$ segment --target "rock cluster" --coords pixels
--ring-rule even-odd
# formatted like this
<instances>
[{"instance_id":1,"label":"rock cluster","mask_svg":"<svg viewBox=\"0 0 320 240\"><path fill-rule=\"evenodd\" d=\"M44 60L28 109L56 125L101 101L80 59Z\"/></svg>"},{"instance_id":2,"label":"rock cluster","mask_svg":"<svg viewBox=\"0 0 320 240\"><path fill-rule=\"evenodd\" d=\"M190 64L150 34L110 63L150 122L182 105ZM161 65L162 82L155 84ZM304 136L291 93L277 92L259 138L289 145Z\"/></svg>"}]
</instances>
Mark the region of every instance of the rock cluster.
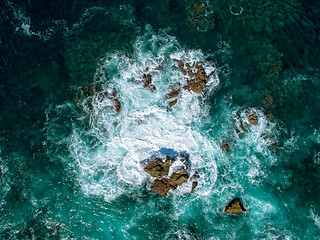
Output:
<instances>
[{"instance_id":1,"label":"rock cluster","mask_svg":"<svg viewBox=\"0 0 320 240\"><path fill-rule=\"evenodd\" d=\"M177 98L180 94L181 90L180 88L180 84L178 84L178 88L173 88L167 95L167 99L169 99L170 100L169 105L171 107L172 107L176 104L178 100Z\"/></svg>"},{"instance_id":2,"label":"rock cluster","mask_svg":"<svg viewBox=\"0 0 320 240\"><path fill-rule=\"evenodd\" d=\"M204 69L202 65L201 65L197 62L193 62L191 67L189 63L184 63L183 61L179 61L179 68L182 72L183 74L188 76L189 78L187 81L187 85L183 87L186 90L190 90L196 93L201 93L206 86L209 80Z\"/></svg>"},{"instance_id":3,"label":"rock cluster","mask_svg":"<svg viewBox=\"0 0 320 240\"><path fill-rule=\"evenodd\" d=\"M147 67L143 76L142 75L142 79L144 86L144 88L149 88L152 92L156 90L155 86L152 83L152 75L146 72L150 71L149 70L149 68Z\"/></svg>"},{"instance_id":4,"label":"rock cluster","mask_svg":"<svg viewBox=\"0 0 320 240\"><path fill-rule=\"evenodd\" d=\"M188 155L184 154L180 154L174 158L167 155L164 162L161 158L153 158L148 161L143 169L153 177L156 178L153 183L150 187L153 191L163 196L166 196L170 189L174 190L180 185L188 181L190 177L191 182L193 180L192 187L192 191L197 185L197 180L199 176L197 171L191 178L190 175L190 166L189 159ZM169 177L169 172L170 168L175 161L179 161L182 163L183 167L173 171Z\"/></svg>"},{"instance_id":5,"label":"rock cluster","mask_svg":"<svg viewBox=\"0 0 320 240\"><path fill-rule=\"evenodd\" d=\"M202 65L201 65L197 62L193 62L191 66L189 63L185 63L179 59L178 64L179 68L183 74L184 75L186 76L187 80L186 85L182 89L192 91L196 93L201 93L204 89L209 80L204 69ZM182 90L180 84L178 84L178 86L173 87L169 93L167 95L167 99L169 99L169 106L172 107L178 102L178 98Z\"/></svg>"},{"instance_id":6,"label":"rock cluster","mask_svg":"<svg viewBox=\"0 0 320 240\"><path fill-rule=\"evenodd\" d=\"M229 213L236 214L241 213L245 211L246 211L246 210L241 202L242 201L238 198L234 198L225 208L224 212Z\"/></svg>"}]
</instances>

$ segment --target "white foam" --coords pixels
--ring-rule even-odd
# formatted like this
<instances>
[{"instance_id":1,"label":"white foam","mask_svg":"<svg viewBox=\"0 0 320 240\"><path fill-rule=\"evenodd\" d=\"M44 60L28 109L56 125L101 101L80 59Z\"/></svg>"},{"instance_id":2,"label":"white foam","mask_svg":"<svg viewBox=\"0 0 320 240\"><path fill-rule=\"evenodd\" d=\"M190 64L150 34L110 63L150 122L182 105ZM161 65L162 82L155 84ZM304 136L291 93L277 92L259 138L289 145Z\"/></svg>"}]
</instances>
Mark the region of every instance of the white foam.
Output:
<instances>
[{"instance_id":1,"label":"white foam","mask_svg":"<svg viewBox=\"0 0 320 240\"><path fill-rule=\"evenodd\" d=\"M87 133L82 129L75 129L70 139L71 144L69 148L78 166L81 184L85 192L89 194L103 194L107 200L112 200L123 193L132 191L138 187L150 177L141 167L141 161L146 159L165 148L169 148L179 152L187 152L190 156L193 169L200 169L207 174L199 182L201 189L197 194L208 194L216 181L217 170L214 153L217 146L206 136L200 133L199 128L200 120L207 112L203 111L203 96L184 91L177 104L173 109L169 109L166 95L170 90L171 86L179 82L184 83L183 76L177 65L177 60L198 61L202 63L209 77L208 94L213 91L219 82L213 63L206 61L205 56L200 50L185 51L179 45L176 39L168 35L155 35L147 27L147 34L137 39L135 46L135 51L132 56L119 52L108 54L102 63L97 69L95 80L101 82L106 90L115 89L123 108L118 115L110 109L111 101L93 101L94 110L91 114L91 128ZM154 92L144 88L141 79L147 66L152 77L152 81L158 90ZM97 143L94 148L85 138L94 135ZM185 192L183 186L177 193ZM161 63L163 70L156 70ZM113 126L113 122L118 122L118 127ZM107 126L108 132L104 131Z\"/></svg>"}]
</instances>

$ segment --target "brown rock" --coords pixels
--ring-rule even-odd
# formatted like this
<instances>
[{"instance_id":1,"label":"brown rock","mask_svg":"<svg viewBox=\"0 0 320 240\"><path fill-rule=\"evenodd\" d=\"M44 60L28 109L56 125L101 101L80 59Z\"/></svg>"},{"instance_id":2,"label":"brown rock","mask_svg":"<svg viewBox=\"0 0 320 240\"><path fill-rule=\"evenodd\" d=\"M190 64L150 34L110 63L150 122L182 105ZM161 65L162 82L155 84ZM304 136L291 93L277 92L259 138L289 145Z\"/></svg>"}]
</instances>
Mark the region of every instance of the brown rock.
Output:
<instances>
[{"instance_id":1,"label":"brown rock","mask_svg":"<svg viewBox=\"0 0 320 240\"><path fill-rule=\"evenodd\" d=\"M145 167L144 168L145 171L149 173L152 177L161 178L168 175L170 166L172 165L172 161L169 159L166 160L164 164L161 160L162 159L154 159L156 160L149 161Z\"/></svg>"},{"instance_id":2,"label":"brown rock","mask_svg":"<svg viewBox=\"0 0 320 240\"><path fill-rule=\"evenodd\" d=\"M169 101L169 105L171 108L176 104L178 100L176 99L174 100L170 102Z\"/></svg>"},{"instance_id":3,"label":"brown rock","mask_svg":"<svg viewBox=\"0 0 320 240\"><path fill-rule=\"evenodd\" d=\"M156 91L156 87L152 84L150 84L149 87L152 92Z\"/></svg>"},{"instance_id":4,"label":"brown rock","mask_svg":"<svg viewBox=\"0 0 320 240\"><path fill-rule=\"evenodd\" d=\"M198 183L197 181L193 181L192 184L192 190L190 191L192 191L197 187Z\"/></svg>"},{"instance_id":5,"label":"brown rock","mask_svg":"<svg viewBox=\"0 0 320 240\"><path fill-rule=\"evenodd\" d=\"M248 117L249 123L254 125L258 124L258 118L255 112L252 112Z\"/></svg>"},{"instance_id":6,"label":"brown rock","mask_svg":"<svg viewBox=\"0 0 320 240\"><path fill-rule=\"evenodd\" d=\"M226 152L229 152L230 150L228 142L224 141L222 143L222 148L225 149Z\"/></svg>"},{"instance_id":7,"label":"brown rock","mask_svg":"<svg viewBox=\"0 0 320 240\"><path fill-rule=\"evenodd\" d=\"M201 65L197 62L193 62L192 66L188 63L185 64L187 71L184 68L184 63L179 63L179 67L181 71L182 71L184 75L188 74L189 78L190 78L188 82L187 81L187 86L184 87L185 90L190 90L196 93L201 93L206 86L206 83L208 83L209 79L206 74L204 69L202 65ZM194 68L197 70L195 74L193 71L193 67Z\"/></svg>"},{"instance_id":8,"label":"brown rock","mask_svg":"<svg viewBox=\"0 0 320 240\"><path fill-rule=\"evenodd\" d=\"M146 75L145 73L143 76L144 88L145 88L149 87L152 82L152 76L149 74Z\"/></svg>"},{"instance_id":9,"label":"brown rock","mask_svg":"<svg viewBox=\"0 0 320 240\"><path fill-rule=\"evenodd\" d=\"M196 93L201 93L203 91L203 87L198 83L192 82L194 83L189 83L189 86L192 91Z\"/></svg>"},{"instance_id":10,"label":"brown rock","mask_svg":"<svg viewBox=\"0 0 320 240\"><path fill-rule=\"evenodd\" d=\"M166 196L168 192L170 189L174 189L174 187L173 187L169 184L168 183L167 179L155 179L153 184L150 186L151 190L152 190L157 193L163 196Z\"/></svg>"},{"instance_id":11,"label":"brown rock","mask_svg":"<svg viewBox=\"0 0 320 240\"><path fill-rule=\"evenodd\" d=\"M147 172L153 177L157 178L151 186L152 190L161 195L166 196L170 189L176 189L180 185L188 181L189 179L189 156L185 154L181 154L177 156L181 159L178 159L185 165L181 169L173 171L170 177L168 177L170 167L172 166L173 162L177 160L177 158L174 159L166 155L166 160L163 162L160 158L156 158L148 161L144 169ZM199 176L197 171L190 180L197 182ZM197 185L197 183L193 183L193 190Z\"/></svg>"},{"instance_id":12,"label":"brown rock","mask_svg":"<svg viewBox=\"0 0 320 240\"><path fill-rule=\"evenodd\" d=\"M180 170L182 171L172 173L172 174L168 180L168 183L172 186L177 186L183 184L183 183L188 181L189 177L188 172L187 170Z\"/></svg>"},{"instance_id":13,"label":"brown rock","mask_svg":"<svg viewBox=\"0 0 320 240\"><path fill-rule=\"evenodd\" d=\"M229 213L236 214L246 211L246 210L242 204L239 198L236 198L232 200L225 208L224 212Z\"/></svg>"},{"instance_id":14,"label":"brown rock","mask_svg":"<svg viewBox=\"0 0 320 240\"><path fill-rule=\"evenodd\" d=\"M116 99L112 99L113 102L117 113L121 110L121 103Z\"/></svg>"},{"instance_id":15,"label":"brown rock","mask_svg":"<svg viewBox=\"0 0 320 240\"><path fill-rule=\"evenodd\" d=\"M168 99L174 98L178 96L180 92L181 91L173 89L167 96Z\"/></svg>"},{"instance_id":16,"label":"brown rock","mask_svg":"<svg viewBox=\"0 0 320 240\"><path fill-rule=\"evenodd\" d=\"M180 154L180 160L185 166L187 170L189 167L189 156L185 154Z\"/></svg>"}]
</instances>

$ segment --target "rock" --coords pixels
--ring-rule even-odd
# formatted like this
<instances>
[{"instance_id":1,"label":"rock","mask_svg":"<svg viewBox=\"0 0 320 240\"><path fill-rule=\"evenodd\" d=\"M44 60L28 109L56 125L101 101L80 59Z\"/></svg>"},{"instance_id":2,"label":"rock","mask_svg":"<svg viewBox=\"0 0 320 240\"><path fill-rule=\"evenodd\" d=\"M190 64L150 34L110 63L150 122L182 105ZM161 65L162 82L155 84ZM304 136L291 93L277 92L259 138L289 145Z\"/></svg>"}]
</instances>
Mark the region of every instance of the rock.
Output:
<instances>
[{"instance_id":1,"label":"rock","mask_svg":"<svg viewBox=\"0 0 320 240\"><path fill-rule=\"evenodd\" d=\"M169 157L167 157L166 161L163 163L161 159L156 159L149 161L147 165L144 168L145 171L149 173L152 177L161 178L168 175L170 166L171 166L174 160Z\"/></svg>"},{"instance_id":2,"label":"rock","mask_svg":"<svg viewBox=\"0 0 320 240\"><path fill-rule=\"evenodd\" d=\"M229 152L230 150L228 142L224 141L222 143L222 148L225 149L226 152Z\"/></svg>"},{"instance_id":3,"label":"rock","mask_svg":"<svg viewBox=\"0 0 320 240\"><path fill-rule=\"evenodd\" d=\"M166 196L168 192L170 189L174 189L174 187L172 187L169 183L168 185L168 180L166 179L155 179L153 184L150 186L151 190L152 190L157 193L163 196Z\"/></svg>"},{"instance_id":4,"label":"rock","mask_svg":"<svg viewBox=\"0 0 320 240\"><path fill-rule=\"evenodd\" d=\"M186 75L188 74L189 78L188 82L187 80L187 85L183 87L186 90L192 91L196 93L201 93L206 86L209 80L202 65L201 65L197 62L193 62L192 66L191 67L189 63L184 64L182 61L179 61L179 68L185 76ZM187 70L184 69L184 66L186 66Z\"/></svg>"},{"instance_id":5,"label":"rock","mask_svg":"<svg viewBox=\"0 0 320 240\"><path fill-rule=\"evenodd\" d=\"M198 183L197 181L193 181L192 184L192 190L190 191L192 191L197 187Z\"/></svg>"},{"instance_id":6,"label":"rock","mask_svg":"<svg viewBox=\"0 0 320 240\"><path fill-rule=\"evenodd\" d=\"M171 108L176 104L178 100L176 99L174 100L170 102L169 101L169 105Z\"/></svg>"},{"instance_id":7,"label":"rock","mask_svg":"<svg viewBox=\"0 0 320 240\"><path fill-rule=\"evenodd\" d=\"M173 89L167 96L168 99L174 98L178 96L180 92L181 91Z\"/></svg>"},{"instance_id":8,"label":"rock","mask_svg":"<svg viewBox=\"0 0 320 240\"><path fill-rule=\"evenodd\" d=\"M184 183L185 182L187 182L189 178L189 175L187 170L183 170L176 172L172 173L172 174L168 180L168 182L171 186L175 187Z\"/></svg>"},{"instance_id":9,"label":"rock","mask_svg":"<svg viewBox=\"0 0 320 240\"><path fill-rule=\"evenodd\" d=\"M189 156L185 154L180 154L180 161L185 165L186 169L189 169Z\"/></svg>"},{"instance_id":10,"label":"rock","mask_svg":"<svg viewBox=\"0 0 320 240\"><path fill-rule=\"evenodd\" d=\"M272 106L274 101L272 95L270 94L266 94L263 99L262 102L266 107L270 107Z\"/></svg>"},{"instance_id":11,"label":"rock","mask_svg":"<svg viewBox=\"0 0 320 240\"><path fill-rule=\"evenodd\" d=\"M149 88L152 92L156 91L156 87L152 84L152 75L150 74L144 74L142 78L143 80L144 88ZM149 70L148 66L145 71L148 72Z\"/></svg>"},{"instance_id":12,"label":"rock","mask_svg":"<svg viewBox=\"0 0 320 240\"><path fill-rule=\"evenodd\" d=\"M258 118L255 112L252 112L248 117L249 123L254 125L258 124Z\"/></svg>"},{"instance_id":13,"label":"rock","mask_svg":"<svg viewBox=\"0 0 320 240\"><path fill-rule=\"evenodd\" d=\"M246 210L242 204L240 199L238 198L234 198L225 208L224 212L229 213L236 214L246 211Z\"/></svg>"},{"instance_id":14,"label":"rock","mask_svg":"<svg viewBox=\"0 0 320 240\"><path fill-rule=\"evenodd\" d=\"M164 162L161 158L156 158L149 160L144 168L144 170L150 174L151 176L156 178L150 188L157 193L161 195L166 196L170 189L176 189L180 185L188 181L189 179L189 173L190 169L189 156L185 154L181 154L173 158L169 156L166 156L166 160ZM168 176L170 168L175 161L179 160L184 165L179 169L174 169L171 175ZM199 176L197 171L190 180L197 182ZM197 186L197 183L193 183L192 190Z\"/></svg>"},{"instance_id":15,"label":"rock","mask_svg":"<svg viewBox=\"0 0 320 240\"><path fill-rule=\"evenodd\" d=\"M189 179L192 180L193 180L192 185L192 190L190 191L192 191L197 187L198 183L198 181L197 181L200 177L199 175L199 171L196 171L194 175Z\"/></svg>"},{"instance_id":16,"label":"rock","mask_svg":"<svg viewBox=\"0 0 320 240\"><path fill-rule=\"evenodd\" d=\"M116 99L114 99L112 100L116 109L117 114L121 109L121 105L120 102Z\"/></svg>"},{"instance_id":17,"label":"rock","mask_svg":"<svg viewBox=\"0 0 320 240\"><path fill-rule=\"evenodd\" d=\"M145 88L149 87L152 81L152 76L149 74L146 75L145 73L143 76L144 88Z\"/></svg>"},{"instance_id":18,"label":"rock","mask_svg":"<svg viewBox=\"0 0 320 240\"><path fill-rule=\"evenodd\" d=\"M156 91L156 87L152 84L150 84L149 87L152 92Z\"/></svg>"},{"instance_id":19,"label":"rock","mask_svg":"<svg viewBox=\"0 0 320 240\"><path fill-rule=\"evenodd\" d=\"M121 104L117 98L116 99L116 95L115 91L112 91L112 92L109 97L113 103L113 104L115 107L117 113L119 113L121 109Z\"/></svg>"}]
</instances>

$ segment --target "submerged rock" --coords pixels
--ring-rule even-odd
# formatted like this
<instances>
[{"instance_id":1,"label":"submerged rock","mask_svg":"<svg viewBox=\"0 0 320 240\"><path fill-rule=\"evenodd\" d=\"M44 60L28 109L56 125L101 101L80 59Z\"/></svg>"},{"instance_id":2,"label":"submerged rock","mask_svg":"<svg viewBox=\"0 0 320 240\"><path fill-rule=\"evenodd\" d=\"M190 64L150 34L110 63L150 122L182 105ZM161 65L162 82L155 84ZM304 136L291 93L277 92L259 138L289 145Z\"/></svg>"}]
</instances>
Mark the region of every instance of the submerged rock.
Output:
<instances>
[{"instance_id":1,"label":"submerged rock","mask_svg":"<svg viewBox=\"0 0 320 240\"><path fill-rule=\"evenodd\" d=\"M266 107L270 107L272 106L274 101L272 95L270 94L266 94L263 99L262 102Z\"/></svg>"},{"instance_id":2,"label":"submerged rock","mask_svg":"<svg viewBox=\"0 0 320 240\"><path fill-rule=\"evenodd\" d=\"M156 158L149 160L144 168L144 170L150 174L151 176L156 178L153 183L150 187L153 191L165 197L170 189L174 190L180 185L188 181L189 179L193 181L192 186L192 191L197 185L197 180L199 176L197 171L190 179L190 167L189 158L187 154L181 154L174 158L167 156L165 162L160 158ZM173 163L178 160L184 165L178 169L174 169L171 175L169 177L169 170Z\"/></svg>"},{"instance_id":3,"label":"submerged rock","mask_svg":"<svg viewBox=\"0 0 320 240\"><path fill-rule=\"evenodd\" d=\"M246 210L241 202L242 201L238 198L234 198L225 208L224 212L229 213L236 214L246 211Z\"/></svg>"},{"instance_id":4,"label":"submerged rock","mask_svg":"<svg viewBox=\"0 0 320 240\"><path fill-rule=\"evenodd\" d=\"M94 106L96 102L100 102L104 100L104 99L108 99L112 101L114 107L117 113L121 110L121 104L119 100L117 98L116 94L113 90L110 95L107 91L103 89L102 85L98 83L94 83L79 88L76 96L74 100L76 105L80 110L85 112L89 114L90 112L94 110Z\"/></svg>"}]
</instances>

